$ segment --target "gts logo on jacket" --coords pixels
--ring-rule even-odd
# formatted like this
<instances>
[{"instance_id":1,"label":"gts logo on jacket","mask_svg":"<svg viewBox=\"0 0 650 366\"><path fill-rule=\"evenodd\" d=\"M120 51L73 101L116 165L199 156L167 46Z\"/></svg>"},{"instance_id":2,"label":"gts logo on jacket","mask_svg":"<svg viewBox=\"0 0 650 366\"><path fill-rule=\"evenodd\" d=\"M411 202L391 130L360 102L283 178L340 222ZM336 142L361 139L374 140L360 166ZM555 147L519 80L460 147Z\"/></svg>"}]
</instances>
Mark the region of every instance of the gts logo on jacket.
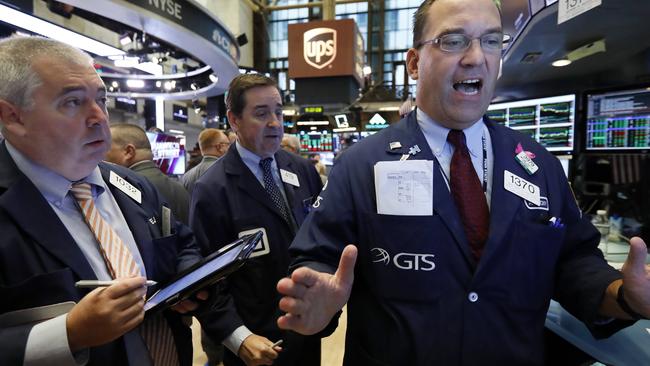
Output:
<instances>
[{"instance_id":1,"label":"gts logo on jacket","mask_svg":"<svg viewBox=\"0 0 650 366\"><path fill-rule=\"evenodd\" d=\"M383 248L376 247L371 249L371 251L373 258L373 263L382 263L387 266L391 263L398 268L402 270L431 271L435 269L435 264L432 258L436 255L430 254L408 253L398 253L391 257L391 255Z\"/></svg>"}]
</instances>

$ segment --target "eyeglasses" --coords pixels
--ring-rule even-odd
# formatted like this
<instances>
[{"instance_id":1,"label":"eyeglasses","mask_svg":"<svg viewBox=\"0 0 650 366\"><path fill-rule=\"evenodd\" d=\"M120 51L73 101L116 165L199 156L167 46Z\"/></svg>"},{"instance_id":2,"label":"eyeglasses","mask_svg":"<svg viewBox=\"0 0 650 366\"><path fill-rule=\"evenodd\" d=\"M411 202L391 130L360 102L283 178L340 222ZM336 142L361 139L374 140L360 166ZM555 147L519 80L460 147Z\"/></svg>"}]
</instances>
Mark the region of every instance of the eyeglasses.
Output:
<instances>
[{"instance_id":1,"label":"eyeglasses","mask_svg":"<svg viewBox=\"0 0 650 366\"><path fill-rule=\"evenodd\" d=\"M419 48L426 44L439 47L442 51L452 53L464 52L470 47L471 43L474 39L479 39L482 50L489 53L498 53L502 51L509 42L511 38L510 35L498 32L494 32L473 38L465 34L446 34L430 40L423 41L418 43L416 48Z\"/></svg>"}]
</instances>

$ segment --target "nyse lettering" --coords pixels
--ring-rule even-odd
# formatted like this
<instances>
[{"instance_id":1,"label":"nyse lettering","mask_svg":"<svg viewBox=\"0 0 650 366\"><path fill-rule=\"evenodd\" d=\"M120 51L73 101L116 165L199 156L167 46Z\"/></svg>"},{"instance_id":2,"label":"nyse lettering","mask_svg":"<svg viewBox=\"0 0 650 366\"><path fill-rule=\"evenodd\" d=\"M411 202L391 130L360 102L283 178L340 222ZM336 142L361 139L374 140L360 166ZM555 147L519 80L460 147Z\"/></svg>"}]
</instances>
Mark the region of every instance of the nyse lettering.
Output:
<instances>
[{"instance_id":1,"label":"nyse lettering","mask_svg":"<svg viewBox=\"0 0 650 366\"><path fill-rule=\"evenodd\" d=\"M179 20L182 20L182 5L173 0L149 0L149 5L152 5L158 9L174 17Z\"/></svg>"},{"instance_id":2,"label":"nyse lettering","mask_svg":"<svg viewBox=\"0 0 650 366\"><path fill-rule=\"evenodd\" d=\"M314 58L316 63L320 63L322 57L326 56L327 57L334 55L334 40L329 40L325 41L321 40L311 41L305 43L307 57Z\"/></svg>"},{"instance_id":3,"label":"nyse lettering","mask_svg":"<svg viewBox=\"0 0 650 366\"><path fill-rule=\"evenodd\" d=\"M212 40L223 48L228 49L230 48L230 42L228 38L223 34L217 30L215 29L213 32L212 36Z\"/></svg>"}]
</instances>

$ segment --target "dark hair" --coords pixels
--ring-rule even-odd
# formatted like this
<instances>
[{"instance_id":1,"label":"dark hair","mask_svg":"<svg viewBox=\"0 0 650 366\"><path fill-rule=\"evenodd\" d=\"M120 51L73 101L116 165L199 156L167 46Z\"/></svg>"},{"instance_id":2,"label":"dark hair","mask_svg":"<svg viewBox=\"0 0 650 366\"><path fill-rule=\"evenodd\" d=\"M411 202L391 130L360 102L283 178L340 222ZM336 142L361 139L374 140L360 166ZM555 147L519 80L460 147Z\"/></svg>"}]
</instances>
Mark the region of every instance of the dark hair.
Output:
<instances>
[{"instance_id":1,"label":"dark hair","mask_svg":"<svg viewBox=\"0 0 650 366\"><path fill-rule=\"evenodd\" d=\"M226 105L228 110L232 111L235 115L240 116L244 109L246 104L244 95L246 91L256 87L270 86L278 88L277 83L275 80L262 74L241 74L236 77L230 82L226 100Z\"/></svg>"},{"instance_id":2,"label":"dark hair","mask_svg":"<svg viewBox=\"0 0 650 366\"><path fill-rule=\"evenodd\" d=\"M429 10L431 6L436 0L424 0L417 10L413 16L413 48L418 48L422 39L425 26ZM501 0L493 0L497 8L501 17Z\"/></svg>"},{"instance_id":3,"label":"dark hair","mask_svg":"<svg viewBox=\"0 0 650 366\"><path fill-rule=\"evenodd\" d=\"M421 4L416 11L413 16L413 48L417 48L421 41L426 23L426 19L428 14L429 9L435 0L425 0Z\"/></svg>"}]
</instances>

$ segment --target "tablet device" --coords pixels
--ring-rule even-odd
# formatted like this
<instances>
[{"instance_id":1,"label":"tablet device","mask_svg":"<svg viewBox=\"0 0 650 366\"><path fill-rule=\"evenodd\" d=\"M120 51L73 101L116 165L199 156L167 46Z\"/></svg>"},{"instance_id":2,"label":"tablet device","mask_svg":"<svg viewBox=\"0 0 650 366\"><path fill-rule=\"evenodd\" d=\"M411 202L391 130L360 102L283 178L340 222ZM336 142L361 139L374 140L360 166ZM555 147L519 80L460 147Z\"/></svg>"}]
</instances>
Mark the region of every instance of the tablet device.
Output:
<instances>
[{"instance_id":1,"label":"tablet device","mask_svg":"<svg viewBox=\"0 0 650 366\"><path fill-rule=\"evenodd\" d=\"M180 273L167 285L156 292L145 302L144 309L147 314L172 306L178 302L185 299L199 290L224 278L229 274L240 268L244 264L263 235L262 230L258 232L245 236L229 244Z\"/></svg>"}]
</instances>

